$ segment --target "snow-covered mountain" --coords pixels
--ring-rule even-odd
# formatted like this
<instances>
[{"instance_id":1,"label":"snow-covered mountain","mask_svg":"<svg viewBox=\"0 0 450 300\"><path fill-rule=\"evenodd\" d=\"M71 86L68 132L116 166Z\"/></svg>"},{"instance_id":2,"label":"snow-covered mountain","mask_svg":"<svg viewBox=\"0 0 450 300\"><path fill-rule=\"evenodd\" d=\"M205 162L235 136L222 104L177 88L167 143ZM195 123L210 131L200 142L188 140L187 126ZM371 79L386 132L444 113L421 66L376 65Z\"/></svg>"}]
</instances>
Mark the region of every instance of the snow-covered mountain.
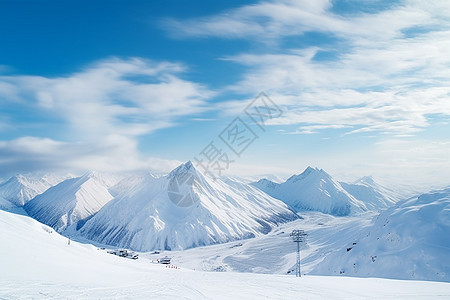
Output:
<instances>
[{"instance_id":1,"label":"snow-covered mountain","mask_svg":"<svg viewBox=\"0 0 450 300\"><path fill-rule=\"evenodd\" d=\"M118 180L95 172L91 172L80 177L71 178L64 181L55 186L50 188L27 203L24 207L28 214L37 220L52 227L60 232L73 224L81 223L96 213L108 202L114 198L107 190Z\"/></svg>"},{"instance_id":2,"label":"snow-covered mountain","mask_svg":"<svg viewBox=\"0 0 450 300\"><path fill-rule=\"evenodd\" d=\"M55 176L47 174L43 176L19 175L14 176L10 178L6 181L0 184L0 197L7 201L8 201L17 206L22 206L36 196L44 192L49 188L67 178L69 176Z\"/></svg>"},{"instance_id":3,"label":"snow-covered mountain","mask_svg":"<svg viewBox=\"0 0 450 300\"><path fill-rule=\"evenodd\" d=\"M318 274L341 274L349 276L394 278L445 281L450 281L450 188L432 192L417 197L401 201L378 216L373 225L362 232L359 239L329 255L318 265L313 273Z\"/></svg>"},{"instance_id":4,"label":"snow-covered mountain","mask_svg":"<svg viewBox=\"0 0 450 300\"><path fill-rule=\"evenodd\" d=\"M341 186L349 193L357 199L362 200L367 207L372 210L382 210L392 206L397 202L403 198L401 194L383 186L374 181L374 179L370 176L366 176L351 184L342 182L340 182Z\"/></svg>"},{"instance_id":5,"label":"snow-covered mountain","mask_svg":"<svg viewBox=\"0 0 450 300\"><path fill-rule=\"evenodd\" d=\"M308 167L304 172L298 175L294 175L282 183L276 183L267 179L263 179L251 184L273 197L281 200L293 208L298 211L305 210L317 211L338 216L345 216L354 213L365 211L367 208L364 203L351 195L336 181L327 173L321 169Z\"/></svg>"},{"instance_id":6,"label":"snow-covered mountain","mask_svg":"<svg viewBox=\"0 0 450 300\"><path fill-rule=\"evenodd\" d=\"M284 203L247 184L230 180L226 183L218 179L214 181L205 177L189 162L181 165L166 176L158 177L148 175L141 181L137 180L135 185L126 192L120 194L106 205L94 216L86 222L79 232L85 238L105 244L145 251L155 249L182 249L224 242L257 236L268 232L279 223L291 221L299 217Z\"/></svg>"}]
</instances>

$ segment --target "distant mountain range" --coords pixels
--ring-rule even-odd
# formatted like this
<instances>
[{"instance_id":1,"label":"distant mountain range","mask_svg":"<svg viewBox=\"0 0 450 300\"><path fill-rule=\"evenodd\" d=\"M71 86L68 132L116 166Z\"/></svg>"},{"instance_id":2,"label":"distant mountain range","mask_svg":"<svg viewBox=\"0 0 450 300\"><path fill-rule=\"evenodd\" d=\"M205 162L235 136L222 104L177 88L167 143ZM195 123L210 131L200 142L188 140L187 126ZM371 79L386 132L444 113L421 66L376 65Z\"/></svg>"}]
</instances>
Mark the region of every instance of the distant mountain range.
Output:
<instances>
[{"instance_id":1,"label":"distant mountain range","mask_svg":"<svg viewBox=\"0 0 450 300\"><path fill-rule=\"evenodd\" d=\"M371 210L380 210L385 209L400 200L400 196L376 183L369 176L351 184L339 183L323 170L309 167L301 174L292 176L283 183L276 183L265 178L251 184L233 177L211 180L198 171L190 161L181 165L166 176L147 174L115 175L92 172L80 177L60 177L47 175L40 178L18 175L0 184L0 206L7 210L9 205L23 207L30 216L52 227L57 231L75 238L87 239L102 244L144 251L155 249L183 249L253 237L269 232L280 223L288 222L299 218L298 212L306 210L317 211L337 216L345 216Z\"/></svg>"},{"instance_id":2,"label":"distant mountain range","mask_svg":"<svg viewBox=\"0 0 450 300\"><path fill-rule=\"evenodd\" d=\"M273 197L281 200L297 211L308 210L321 212L337 216L344 216L369 210L380 210L385 209L401 199L401 196L378 184L371 177L365 177L352 184L340 183L335 180L327 173L321 169L308 167L304 172L298 175L294 175L282 183L276 183L267 179L262 179L252 184Z\"/></svg>"}]
</instances>

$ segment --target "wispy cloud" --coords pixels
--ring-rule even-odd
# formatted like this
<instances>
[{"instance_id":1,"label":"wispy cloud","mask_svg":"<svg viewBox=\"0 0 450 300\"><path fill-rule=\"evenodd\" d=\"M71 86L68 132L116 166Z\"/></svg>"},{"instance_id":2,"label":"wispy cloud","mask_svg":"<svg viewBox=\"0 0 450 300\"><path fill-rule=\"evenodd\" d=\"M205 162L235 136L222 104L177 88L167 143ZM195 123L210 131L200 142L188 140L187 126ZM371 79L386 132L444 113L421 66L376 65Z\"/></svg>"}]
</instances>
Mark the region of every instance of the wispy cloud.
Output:
<instances>
[{"instance_id":1,"label":"wispy cloud","mask_svg":"<svg viewBox=\"0 0 450 300\"><path fill-rule=\"evenodd\" d=\"M117 135L113 136L111 135L106 137L99 139L97 143L86 142L86 141L74 143L57 141L48 138L28 137L23 137L8 141L0 141L0 157L1 175L10 175L17 172L50 171L73 171L98 170L111 172L130 171L145 169L160 172L168 172L181 162L142 156L137 150L137 145L134 139Z\"/></svg>"},{"instance_id":2,"label":"wispy cloud","mask_svg":"<svg viewBox=\"0 0 450 300\"><path fill-rule=\"evenodd\" d=\"M70 166L79 168L102 169L132 169L145 165L146 159L138 156L136 137L163 128L172 127L179 117L193 115L206 111L208 100L215 94L203 85L182 79L179 75L185 71L185 67L179 63L155 62L137 58L125 59L112 58L92 64L81 71L64 77L50 77L19 75L0 76L0 95L3 106L14 105L19 110L34 110L41 119L49 118L58 119L57 126L47 124L40 136L19 138L11 141L1 141L0 148L1 156L0 167L4 171L15 164L31 167ZM59 126L69 129L58 134L65 137L60 141L49 139L48 131L56 133L63 130ZM22 126L33 121L16 118L14 126ZM0 114L0 120L7 120L15 116Z\"/></svg>"},{"instance_id":3,"label":"wispy cloud","mask_svg":"<svg viewBox=\"0 0 450 300\"><path fill-rule=\"evenodd\" d=\"M438 114L446 118L450 117L450 89L448 85L450 78L450 31L428 33L414 38L393 40L383 47L372 45L364 47L356 47L336 61L328 62L319 62L314 60L314 55L300 53L261 55L241 55L230 59L248 66L248 70L241 81L229 88L239 93L254 92L264 89L275 98L281 100L289 112L272 124L297 124L362 126L369 130L376 130L400 132L404 130L413 131L428 126L428 115Z\"/></svg>"},{"instance_id":4,"label":"wispy cloud","mask_svg":"<svg viewBox=\"0 0 450 300\"><path fill-rule=\"evenodd\" d=\"M247 48L245 52L222 55L221 59L242 66L243 70L236 82L225 89L233 94L234 100L220 104L221 112L235 114L244 108L262 89L285 110L280 118L270 120L266 125L277 125L281 134L310 135L320 133L321 138L330 137L330 145L337 140L346 141L347 147L343 153L303 153L301 158L288 158L288 165L292 165L292 161L323 166L335 174L345 171L363 175L368 172L391 181L411 180L444 184L446 180L437 175L449 164L448 138L443 137L439 124L444 123L447 129L450 116L450 7L447 0L427 1L415 0L385 1L341 1L321 0L317 1L269 0L239 7L218 14L185 20L165 19L163 25L171 37L180 38L214 38L232 40L236 43L249 42L260 47ZM429 139L423 138L426 132L432 133ZM352 9L338 9L341 4ZM294 140L299 141L302 137L296 136Z\"/></svg>"},{"instance_id":5,"label":"wispy cloud","mask_svg":"<svg viewBox=\"0 0 450 300\"><path fill-rule=\"evenodd\" d=\"M450 118L450 7L447 0L425 1L416 0L382 1L377 0L340 2L329 0L282 0L258 2L204 17L189 19L164 19L162 25L170 36L183 39L216 38L232 43L230 47L214 50L218 58L230 64L239 64L239 73L226 73L226 81L235 83L217 88L224 94L209 102L216 94L203 84L183 79L187 68L181 63L151 61L139 58L129 59L113 58L96 62L75 73L56 77L17 75L0 75L0 107L25 108L27 112L18 118L0 111L0 130L17 127L41 126L44 130L41 135L30 129L30 134L11 135L11 139L0 141L0 170L6 170L13 160L25 167L36 165L43 166L112 169L135 169L150 163L139 151L138 139L146 134L175 125L178 120L193 122L209 121L221 113L237 115L263 90L284 110L284 115L265 124L277 126L282 134L298 134L292 140L301 140L303 134L330 133L330 140L342 137L354 142L359 137L367 137L378 152L368 154L361 150L359 160L346 152L338 169L359 162L362 171L368 168L367 155L374 156L372 167L383 168L383 156L375 142L414 137L410 144L384 144L407 151L408 147L421 148L420 133ZM332 170L338 154L322 158L315 152L309 157L304 157L306 165L315 161ZM439 148L446 143L441 139L432 140L434 153L442 159L444 154ZM60 135L45 135L50 123ZM335 6L342 3L357 9L341 10ZM51 123L39 121L45 114L51 118ZM292 166L294 157L288 157L287 166ZM173 162L152 161L156 164L167 165ZM241 52L228 52L236 49L247 49ZM286 135L276 136L286 142ZM366 3L374 9L364 9ZM212 114L201 114L212 109Z\"/></svg>"},{"instance_id":6,"label":"wispy cloud","mask_svg":"<svg viewBox=\"0 0 450 300\"><path fill-rule=\"evenodd\" d=\"M148 133L154 130L171 126L175 117L197 113L207 109L206 102L214 93L200 84L181 79L176 76L184 70L184 66L176 63L158 63L136 58L127 60L114 58L93 64L82 71L65 77L52 78L36 76L0 76L0 95L8 101L19 101L59 116L69 123L74 131L83 136L102 136L111 133L133 136Z\"/></svg>"},{"instance_id":7,"label":"wispy cloud","mask_svg":"<svg viewBox=\"0 0 450 300\"><path fill-rule=\"evenodd\" d=\"M344 16L333 12L333 1L327 0L308 1L304 0L283 0L279 1L262 1L255 4L244 6L215 15L185 20L165 19L161 25L172 35L179 38L198 37L243 38L254 38L260 41L298 35L312 31L332 34L341 37L356 39L384 40L400 36L402 30L416 26L432 26L437 24L433 15L444 17L448 15L448 3L444 0L430 2L418 1L405 1L397 4L381 3L389 8L374 13L366 13L362 12ZM359 3L362 7L365 3Z\"/></svg>"},{"instance_id":8,"label":"wispy cloud","mask_svg":"<svg viewBox=\"0 0 450 300\"><path fill-rule=\"evenodd\" d=\"M340 21L332 17L327 13L327 9L331 6L331 1L327 0L307 1L291 1L268 2L261 2L227 11L223 13L211 16L186 20L165 19L162 24L173 36L181 38L184 37L209 37L238 38L257 37L262 39L278 37L282 35L297 35L309 30L319 28L324 31L328 27L336 26Z\"/></svg>"},{"instance_id":9,"label":"wispy cloud","mask_svg":"<svg viewBox=\"0 0 450 300\"><path fill-rule=\"evenodd\" d=\"M422 130L430 125L430 116L450 117L450 28L450 10L447 1L402 1L374 12L356 12L349 15L340 15L333 11L333 1L265 1L232 10L222 14L179 22L180 26L168 27L186 37L198 36L231 38L235 37L256 40L278 40L282 44L282 37L299 36L306 32L321 32L339 40L331 45L311 46L295 49L283 47L267 48L268 53L245 53L222 58L247 67L239 82L227 88L237 94L253 95L264 89L288 112L270 124L287 125L297 124L301 127L295 133L312 133L322 129L347 128L349 133L373 132L392 133L399 135L409 134ZM235 112L240 101L232 101L222 104L226 111ZM322 60L318 58L320 53L337 53L330 59Z\"/></svg>"}]
</instances>

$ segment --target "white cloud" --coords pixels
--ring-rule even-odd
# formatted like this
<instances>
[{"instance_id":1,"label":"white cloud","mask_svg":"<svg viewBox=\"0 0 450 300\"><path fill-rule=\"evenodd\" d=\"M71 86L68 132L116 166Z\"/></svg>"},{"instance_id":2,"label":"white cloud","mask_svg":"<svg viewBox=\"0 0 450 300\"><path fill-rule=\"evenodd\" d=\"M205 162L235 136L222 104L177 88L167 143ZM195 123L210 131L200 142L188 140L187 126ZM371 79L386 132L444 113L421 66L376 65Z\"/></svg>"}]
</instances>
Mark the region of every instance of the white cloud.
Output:
<instances>
[{"instance_id":1,"label":"white cloud","mask_svg":"<svg viewBox=\"0 0 450 300\"><path fill-rule=\"evenodd\" d=\"M408 134L422 130L430 125L430 116L438 114L443 118L450 118L450 89L448 85L450 78L450 13L448 9L438 10L445 5L441 1L429 6L424 2L407 2L391 9L377 13L352 16L348 18L339 18L346 26L334 28L335 34L345 37L345 41L337 45L338 49L313 46L301 49L277 50L273 53L263 54L242 54L229 57L224 59L243 65L247 68L240 81L228 88L232 91L243 95L256 94L264 89L279 105L284 105L287 113L270 124L287 125L297 124L301 126L296 132L312 133L321 128L348 128L348 133L376 131L385 133ZM316 55L321 51L338 51L337 57L329 60L315 60ZM225 104L229 111L235 111L236 102ZM328 14L325 9L319 14ZM448 19L442 18L446 12ZM280 35L286 34L280 31Z\"/></svg>"},{"instance_id":2,"label":"white cloud","mask_svg":"<svg viewBox=\"0 0 450 300\"><path fill-rule=\"evenodd\" d=\"M450 10L447 1L424 1L406 0L386 7L375 12L357 12L343 16L332 11L333 2L325 0L317 1L263 1L231 10L221 14L172 23L171 30L176 30L178 35L235 38L247 38L257 41L265 41L303 34L307 32L320 32L341 39L336 45L318 47L313 45L308 48L283 50L284 47L266 48L269 53L261 54L246 53L223 58L245 66L246 70L240 81L227 88L233 92L245 95L255 95L264 90L279 104L284 105L288 112L271 124L298 124L302 126L297 132L312 133L309 129L348 128L349 133L376 131L399 134L408 134L426 128L429 124L429 114L439 114L445 118L450 116L449 105L450 91L448 84L450 77ZM244 106L240 100L221 104L224 112L234 113ZM335 58L323 61L314 59L321 51L333 51L337 53Z\"/></svg>"},{"instance_id":3,"label":"white cloud","mask_svg":"<svg viewBox=\"0 0 450 300\"><path fill-rule=\"evenodd\" d=\"M332 11L332 0L307 1L264 1L227 11L218 15L186 20L165 20L164 25L174 36L185 38L194 37L238 38L271 43L271 47L258 47L258 55L250 52L221 58L246 67L237 84L224 88L225 92L232 92L237 100L218 103L214 108L224 113L239 114L259 91L264 91L279 105L285 109L283 116L269 123L275 125L293 125L298 128L291 133L309 134L334 129L354 135L359 133L379 137L376 133L387 134L390 138L411 136L433 124L433 118L448 119L450 114L450 7L446 0L426 1L406 0L374 12L357 12L343 16ZM65 77L52 78L35 76L0 76L0 96L12 103L28 105L62 119L72 129L66 143L43 139L28 141L22 149L29 149L16 160L34 159L30 165L47 162L47 153L56 153L57 165L108 169L119 167L133 170L144 160L137 151L136 136L174 125L178 117L197 114L208 109L207 100L215 94L202 85L182 79L181 73L186 71L186 66L176 63L147 61L142 59L109 59L92 64L81 71ZM376 146L377 153L360 153L360 161L350 155L342 156L342 164L335 168L336 154L329 158L306 157L303 163L307 165L317 160L317 166L330 167L331 172L343 167L363 170L389 168L389 163L379 163L384 160L395 163L379 153L384 148ZM285 49L283 42L294 36L299 40L305 32L318 32L338 41L328 46L317 46L295 49ZM3 161L14 157L12 150L18 142L26 143L20 139L2 142ZM432 152L445 162L445 153L438 151L447 141L436 141ZM335 53L329 60L317 60L318 55L325 52ZM400 149L422 147L420 142L412 143ZM34 153L33 147L47 149L46 153ZM373 159L374 165L365 163L372 154ZM417 165L409 171L419 171L421 166ZM399 175L399 168L394 168Z\"/></svg>"},{"instance_id":4,"label":"white cloud","mask_svg":"<svg viewBox=\"0 0 450 300\"><path fill-rule=\"evenodd\" d=\"M86 141L74 143L56 141L48 138L27 137L23 137L8 141L0 141L0 156L1 176L7 176L19 172L42 171L63 171L80 172L88 170L93 170L111 172L119 172L141 170L145 169L160 172L168 172L181 163L179 161L167 160L159 158L149 157L142 156L137 150L137 145L134 139L118 135L110 135L101 138L95 143Z\"/></svg>"},{"instance_id":5,"label":"white cloud","mask_svg":"<svg viewBox=\"0 0 450 300\"><path fill-rule=\"evenodd\" d=\"M174 117L193 114L206 110L206 101L214 94L205 87L199 84L184 80L175 75L185 69L182 65L170 63L159 63L137 59L124 60L118 59L109 59L92 65L82 71L66 77L49 78L36 76L0 76L0 94L6 99L12 100L17 99L40 109L59 116L67 121L79 136L91 136L96 137L111 133L119 133L125 135L140 135L165 127L171 126Z\"/></svg>"},{"instance_id":6,"label":"white cloud","mask_svg":"<svg viewBox=\"0 0 450 300\"><path fill-rule=\"evenodd\" d=\"M418 25L426 25L431 26L436 24L431 16L437 14L444 18L448 12L448 4L445 0L435 1L431 4L424 1L406 1L397 5L392 5L387 9L374 13L362 13L343 16L332 11L333 1L325 0L308 1L283 0L279 1L264 1L230 10L220 14L199 18L183 20L166 19L162 24L174 37L210 37L233 38L251 38L264 42L271 39L279 39L280 37L300 35L306 32L313 31L332 34L339 37L362 40L384 40L400 36L402 30ZM364 2L358 4L363 6Z\"/></svg>"},{"instance_id":7,"label":"white cloud","mask_svg":"<svg viewBox=\"0 0 450 300\"><path fill-rule=\"evenodd\" d=\"M162 128L173 126L179 117L195 115L208 110L208 100L215 94L203 85L182 79L179 74L187 69L179 63L156 62L135 58L127 60L112 58L92 64L81 71L64 77L51 77L16 75L0 76L0 96L4 105L14 105L17 110L32 111L38 121L23 120L21 116L0 114L0 120L10 120L21 130L20 135L30 135L23 128L31 126L44 126L40 137L25 137L0 142L1 159L0 167L4 172L14 164L22 168L57 167L70 167L113 171L149 167L146 158L140 156L138 152L137 137ZM58 141L48 138L50 133L55 136L64 136ZM52 122L47 123L47 119L58 119L56 127Z\"/></svg>"},{"instance_id":8,"label":"white cloud","mask_svg":"<svg viewBox=\"0 0 450 300\"><path fill-rule=\"evenodd\" d=\"M288 132L285 134L312 134L316 133L321 130L326 129L340 129L350 127L346 125L306 125L308 126L303 126L299 127L297 131L293 132Z\"/></svg>"},{"instance_id":9,"label":"white cloud","mask_svg":"<svg viewBox=\"0 0 450 300\"><path fill-rule=\"evenodd\" d=\"M336 1L262 1L230 10L220 14L187 20L166 20L165 27L172 35L180 38L207 37L247 40L264 44L254 51L226 56L222 59L242 65L245 69L239 80L226 89L236 94L235 100L220 104L221 111L233 115L240 112L259 92L264 91L286 112L279 118L267 123L282 126L279 132L286 134L311 134L323 131L329 132L335 129L336 134L330 133L330 146L337 139L344 138L349 144L344 152L338 152L305 154L301 158L288 156L286 166L311 164L323 167L335 174L346 172L358 176L373 174L392 182L431 183L448 184L448 165L450 160L448 149L449 141L435 128L440 122L447 123L450 118L450 7L447 0L428 1L416 0L407 0L395 2L370 1L375 9L364 12L354 11L341 15L332 8ZM314 45L305 33L318 33L324 43ZM426 131L441 138L426 140L420 132ZM365 2L355 1L355 7L365 7ZM291 45L300 44L305 37L304 46L293 49ZM297 142L302 138L292 136ZM326 59L319 58L328 53Z\"/></svg>"}]
</instances>

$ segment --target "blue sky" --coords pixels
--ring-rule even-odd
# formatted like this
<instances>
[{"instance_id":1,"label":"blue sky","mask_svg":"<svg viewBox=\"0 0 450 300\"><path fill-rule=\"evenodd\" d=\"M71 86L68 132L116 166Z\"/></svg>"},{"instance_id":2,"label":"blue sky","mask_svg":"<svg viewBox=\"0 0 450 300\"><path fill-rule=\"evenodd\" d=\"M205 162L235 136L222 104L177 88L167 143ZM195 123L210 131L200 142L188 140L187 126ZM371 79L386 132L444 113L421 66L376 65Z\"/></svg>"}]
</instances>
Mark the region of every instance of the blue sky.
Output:
<instances>
[{"instance_id":1,"label":"blue sky","mask_svg":"<svg viewBox=\"0 0 450 300\"><path fill-rule=\"evenodd\" d=\"M447 184L450 173L450 6L447 1L318 0L314 1L191 1L188 6L184 1L25 1L0 0L0 177L5 178L16 173L39 171L127 171L149 169L166 172L181 162L200 157L211 141L232 161L223 172L243 176L257 176L270 173L282 176L300 172L308 165L320 167L342 180L352 180L369 174L384 182L435 185ZM258 136L239 156L235 155L219 136L237 116ZM263 91L284 112L266 120L262 130L243 111Z\"/></svg>"}]
</instances>

